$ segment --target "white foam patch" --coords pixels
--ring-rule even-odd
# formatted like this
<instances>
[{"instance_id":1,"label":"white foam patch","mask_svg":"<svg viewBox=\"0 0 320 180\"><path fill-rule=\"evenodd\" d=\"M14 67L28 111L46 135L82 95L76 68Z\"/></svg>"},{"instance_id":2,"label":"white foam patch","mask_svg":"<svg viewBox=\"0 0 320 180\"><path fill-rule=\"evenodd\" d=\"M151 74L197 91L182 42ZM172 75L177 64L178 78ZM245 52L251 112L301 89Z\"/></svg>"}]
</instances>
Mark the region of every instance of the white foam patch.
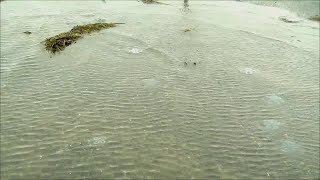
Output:
<instances>
[{"instance_id":1,"label":"white foam patch","mask_svg":"<svg viewBox=\"0 0 320 180\"><path fill-rule=\"evenodd\" d=\"M267 96L267 99L268 103L273 104L279 105L285 102L284 99L276 95L269 95L271 96Z\"/></svg>"},{"instance_id":2,"label":"white foam patch","mask_svg":"<svg viewBox=\"0 0 320 180\"><path fill-rule=\"evenodd\" d=\"M158 80L151 78L153 79L145 79L141 81L143 86L147 89L153 89L159 86L160 82Z\"/></svg>"},{"instance_id":3,"label":"white foam patch","mask_svg":"<svg viewBox=\"0 0 320 180\"><path fill-rule=\"evenodd\" d=\"M281 125L281 123L276 120L264 120L263 123L264 128L269 131L273 131L279 129Z\"/></svg>"},{"instance_id":4,"label":"white foam patch","mask_svg":"<svg viewBox=\"0 0 320 180\"><path fill-rule=\"evenodd\" d=\"M129 52L134 54L138 54L142 52L143 52L143 50L136 48L131 48L133 49L129 50Z\"/></svg>"},{"instance_id":5,"label":"white foam patch","mask_svg":"<svg viewBox=\"0 0 320 180\"><path fill-rule=\"evenodd\" d=\"M250 74L248 75L256 73L256 70L255 70L251 68L245 68L244 70L245 74Z\"/></svg>"},{"instance_id":6,"label":"white foam patch","mask_svg":"<svg viewBox=\"0 0 320 180\"><path fill-rule=\"evenodd\" d=\"M106 137L93 137L92 139L88 140L89 145L96 145L105 144L106 142Z\"/></svg>"},{"instance_id":7,"label":"white foam patch","mask_svg":"<svg viewBox=\"0 0 320 180\"><path fill-rule=\"evenodd\" d=\"M283 152L287 155L294 158L299 158L302 154L303 156L304 151L302 146L301 145L296 143L296 142L289 140L283 140L281 141L280 150Z\"/></svg>"}]
</instances>

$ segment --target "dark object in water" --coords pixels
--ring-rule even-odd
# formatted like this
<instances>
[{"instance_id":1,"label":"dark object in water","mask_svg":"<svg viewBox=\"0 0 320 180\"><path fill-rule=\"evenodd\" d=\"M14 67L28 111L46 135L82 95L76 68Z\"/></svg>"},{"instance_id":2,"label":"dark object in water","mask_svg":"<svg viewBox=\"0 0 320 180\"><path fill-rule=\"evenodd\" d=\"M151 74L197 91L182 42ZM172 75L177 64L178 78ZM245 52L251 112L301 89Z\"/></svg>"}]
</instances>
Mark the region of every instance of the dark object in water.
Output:
<instances>
[{"instance_id":1,"label":"dark object in water","mask_svg":"<svg viewBox=\"0 0 320 180\"><path fill-rule=\"evenodd\" d=\"M184 65L187 66L188 65L187 62L184 62Z\"/></svg>"},{"instance_id":2,"label":"dark object in water","mask_svg":"<svg viewBox=\"0 0 320 180\"><path fill-rule=\"evenodd\" d=\"M308 19L313 21L317 21L320 22L320 15L316 15L316 16L309 17Z\"/></svg>"},{"instance_id":3,"label":"dark object in water","mask_svg":"<svg viewBox=\"0 0 320 180\"><path fill-rule=\"evenodd\" d=\"M284 22L289 23L299 23L299 21L295 20L291 20L285 17L280 17L278 18Z\"/></svg>"},{"instance_id":4,"label":"dark object in water","mask_svg":"<svg viewBox=\"0 0 320 180\"><path fill-rule=\"evenodd\" d=\"M163 3L156 0L141 0L143 3L148 4L158 4L169 5L164 3Z\"/></svg>"},{"instance_id":5,"label":"dark object in water","mask_svg":"<svg viewBox=\"0 0 320 180\"><path fill-rule=\"evenodd\" d=\"M183 32L187 32L194 31L196 29L194 28L187 28L182 30Z\"/></svg>"},{"instance_id":6,"label":"dark object in water","mask_svg":"<svg viewBox=\"0 0 320 180\"><path fill-rule=\"evenodd\" d=\"M45 46L46 50L51 51L49 52L55 53L63 50L68 46L75 42L79 39L83 37L83 35L88 34L99 31L103 29L111 28L116 26L116 24L125 24L123 23L93 23L95 24L79 25L74 27L68 32L61 33L53 37L47 38L45 41Z\"/></svg>"},{"instance_id":7,"label":"dark object in water","mask_svg":"<svg viewBox=\"0 0 320 180\"><path fill-rule=\"evenodd\" d=\"M189 7L189 3L187 2L190 0L184 0L183 7L181 10L183 12L189 12L190 11Z\"/></svg>"},{"instance_id":8,"label":"dark object in water","mask_svg":"<svg viewBox=\"0 0 320 180\"><path fill-rule=\"evenodd\" d=\"M196 62L192 63L196 66L197 63Z\"/></svg>"},{"instance_id":9,"label":"dark object in water","mask_svg":"<svg viewBox=\"0 0 320 180\"><path fill-rule=\"evenodd\" d=\"M28 31L24 31L26 32L22 32L29 35L30 34L32 34L32 32Z\"/></svg>"},{"instance_id":10,"label":"dark object in water","mask_svg":"<svg viewBox=\"0 0 320 180\"><path fill-rule=\"evenodd\" d=\"M184 0L184 8L188 8L189 7L188 0Z\"/></svg>"}]
</instances>

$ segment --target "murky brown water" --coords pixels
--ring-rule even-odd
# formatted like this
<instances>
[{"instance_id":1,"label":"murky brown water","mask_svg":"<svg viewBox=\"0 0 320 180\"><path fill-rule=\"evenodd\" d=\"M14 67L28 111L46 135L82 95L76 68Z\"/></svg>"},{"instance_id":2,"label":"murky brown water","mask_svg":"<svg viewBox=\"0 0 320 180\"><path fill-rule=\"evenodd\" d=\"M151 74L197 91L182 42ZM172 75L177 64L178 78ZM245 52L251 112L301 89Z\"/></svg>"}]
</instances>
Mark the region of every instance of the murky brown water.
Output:
<instances>
[{"instance_id":1,"label":"murky brown water","mask_svg":"<svg viewBox=\"0 0 320 180\"><path fill-rule=\"evenodd\" d=\"M286 24L277 19L278 13L263 16L263 7L247 12L245 4L236 11L232 11L233 4L213 2L190 4L190 12L181 13L179 5L174 3L169 6L147 6L137 2L105 4L98 2L1 2L1 179L75 179L160 178L166 179L179 178L242 179L273 178L319 178L319 51L319 25L313 22L302 22L301 26ZM73 25L105 20L115 22L123 22L127 24L87 36L61 53L52 57L44 51L41 43L45 38L70 29ZM31 31L31 36L21 33L26 30ZM261 35L263 31L263 25L267 28L265 35ZM191 32L183 32L189 27Z\"/></svg>"}]
</instances>

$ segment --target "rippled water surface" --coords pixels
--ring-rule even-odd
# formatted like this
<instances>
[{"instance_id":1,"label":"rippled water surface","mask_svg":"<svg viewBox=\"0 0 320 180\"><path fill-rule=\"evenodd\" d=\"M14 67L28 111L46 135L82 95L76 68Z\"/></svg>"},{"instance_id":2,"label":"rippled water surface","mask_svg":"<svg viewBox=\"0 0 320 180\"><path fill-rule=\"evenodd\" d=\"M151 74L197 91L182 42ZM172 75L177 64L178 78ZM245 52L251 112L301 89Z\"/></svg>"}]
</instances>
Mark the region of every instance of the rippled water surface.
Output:
<instances>
[{"instance_id":1,"label":"rippled water surface","mask_svg":"<svg viewBox=\"0 0 320 180\"><path fill-rule=\"evenodd\" d=\"M294 16L286 11L239 2L195 2L190 5L190 11L181 11L182 5L175 1L167 5L145 5L138 2L77 2L3 1L1 8L1 179L65 179L172 178L244 179L269 178L319 178L319 23L304 20L295 25L279 21L280 16ZM100 21L121 22L125 24L87 36L58 54L50 57L41 43L44 39L70 29L75 25ZM32 31L29 36L23 31ZM185 28L192 30L184 33Z\"/></svg>"}]
</instances>

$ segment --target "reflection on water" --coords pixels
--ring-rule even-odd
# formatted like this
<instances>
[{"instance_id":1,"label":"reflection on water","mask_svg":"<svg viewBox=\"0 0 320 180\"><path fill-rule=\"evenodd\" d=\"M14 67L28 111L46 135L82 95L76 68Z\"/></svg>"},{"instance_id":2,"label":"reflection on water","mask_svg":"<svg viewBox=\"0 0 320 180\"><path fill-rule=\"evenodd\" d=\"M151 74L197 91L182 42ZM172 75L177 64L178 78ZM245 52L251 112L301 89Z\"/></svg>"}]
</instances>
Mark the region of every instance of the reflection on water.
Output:
<instances>
[{"instance_id":1,"label":"reflection on water","mask_svg":"<svg viewBox=\"0 0 320 180\"><path fill-rule=\"evenodd\" d=\"M270 10L239 2L192 2L192 11L187 15L180 12L181 3L170 2L170 6L145 6L138 2L107 2L107 6L101 6L101 2L76 2L4 1L1 8L1 134L1 179L47 179L51 177L59 179L116 179L120 178L143 179L172 179L176 178L191 179L298 179L315 179L319 177L319 51L311 46L319 44L318 26L308 22L300 22L292 26L278 20L283 11L269 14ZM98 21L124 22L125 25L99 32L85 37L52 58L44 51L41 43L45 38L70 29L75 25ZM301 39L301 44L295 44L285 40L293 35ZM31 31L27 36L23 31Z\"/></svg>"}]
</instances>

